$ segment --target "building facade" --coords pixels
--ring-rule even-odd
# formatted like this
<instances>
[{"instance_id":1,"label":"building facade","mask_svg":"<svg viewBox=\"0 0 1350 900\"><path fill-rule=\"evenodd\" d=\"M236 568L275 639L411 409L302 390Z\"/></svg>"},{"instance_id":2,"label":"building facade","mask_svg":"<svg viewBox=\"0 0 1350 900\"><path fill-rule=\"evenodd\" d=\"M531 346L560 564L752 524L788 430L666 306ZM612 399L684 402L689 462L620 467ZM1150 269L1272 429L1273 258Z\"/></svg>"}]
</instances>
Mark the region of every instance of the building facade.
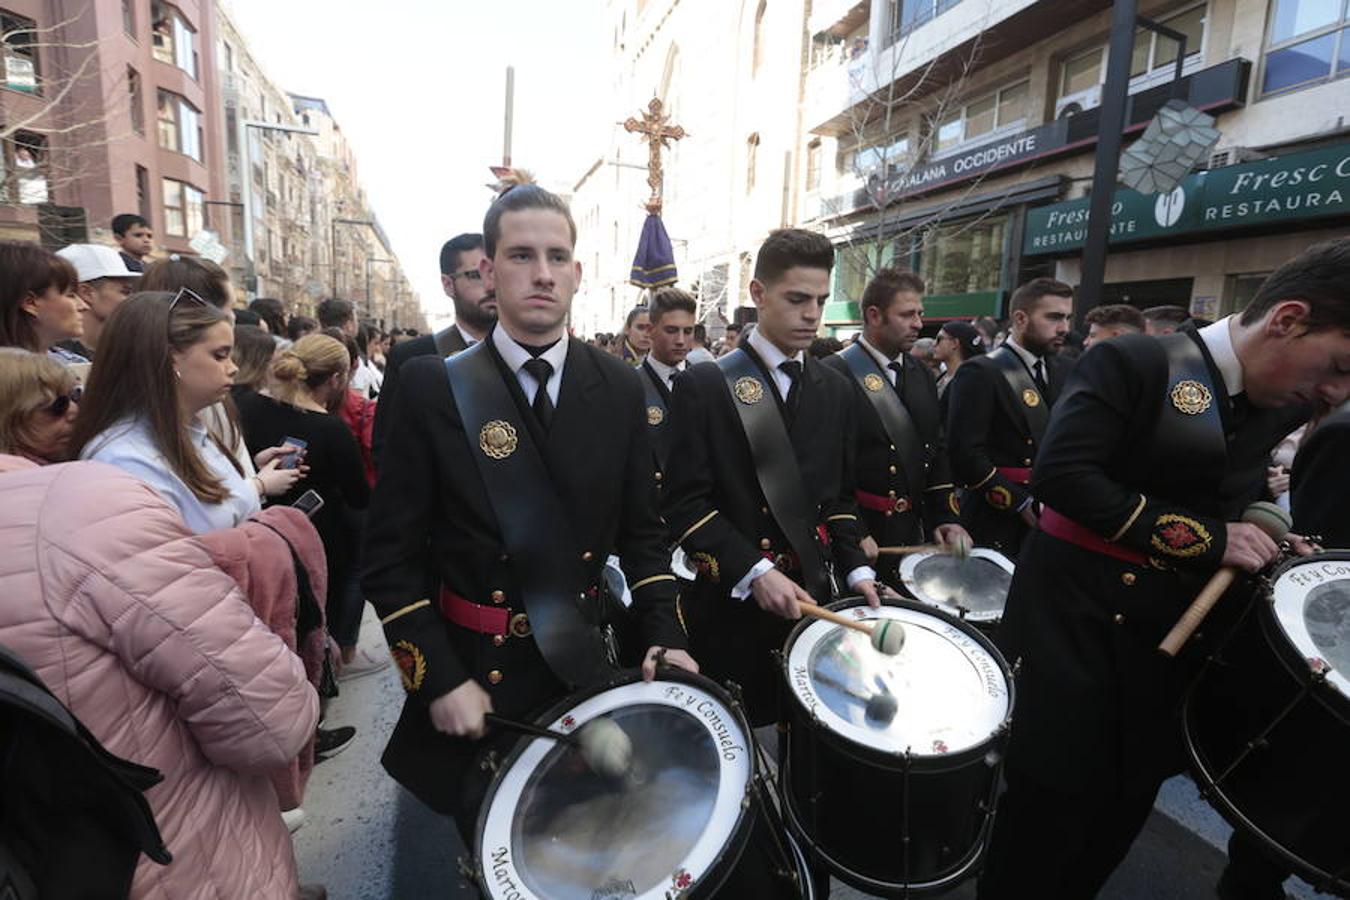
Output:
<instances>
[{"instance_id":1,"label":"building facade","mask_svg":"<svg viewBox=\"0 0 1350 900\"><path fill-rule=\"evenodd\" d=\"M868 276L883 264L910 265L929 283L928 312L933 319L1002 314L1013 287L1038 274L1077 283L1112 13L1107 2L992 2L984 0L813 3L811 61L801 153L824 161L808 165L804 222L831 235L841 253L827 323L840 332L858 328L857 300ZM1174 93L1215 117L1223 136L1205 166L1168 196L1145 196L1121 187L1116 191L1103 303L1178 304L1209 318L1241 308L1265 275L1313 241L1346 233L1350 217L1350 132L1342 116L1350 101L1350 33L1344 5L1294 0L1183 0L1141 4L1140 15L1187 35L1180 84L1173 85L1179 48L1175 41L1143 28L1136 31L1126 118L1127 145Z\"/></svg>"}]
</instances>

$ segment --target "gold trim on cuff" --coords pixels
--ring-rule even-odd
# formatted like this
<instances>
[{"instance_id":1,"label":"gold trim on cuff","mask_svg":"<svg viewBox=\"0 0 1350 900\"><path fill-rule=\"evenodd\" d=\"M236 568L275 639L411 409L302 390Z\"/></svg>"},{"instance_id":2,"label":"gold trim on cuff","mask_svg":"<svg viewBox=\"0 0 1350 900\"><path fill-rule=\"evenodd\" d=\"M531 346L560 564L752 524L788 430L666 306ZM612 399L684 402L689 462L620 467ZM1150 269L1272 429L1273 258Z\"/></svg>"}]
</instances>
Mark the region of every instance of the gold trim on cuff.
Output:
<instances>
[{"instance_id":1,"label":"gold trim on cuff","mask_svg":"<svg viewBox=\"0 0 1350 900\"><path fill-rule=\"evenodd\" d=\"M384 625L425 606L431 606L431 601L425 598L408 605L381 619L381 624Z\"/></svg>"},{"instance_id":2,"label":"gold trim on cuff","mask_svg":"<svg viewBox=\"0 0 1350 900\"><path fill-rule=\"evenodd\" d=\"M1110 542L1118 541L1136 521L1146 506L1146 498L1141 493L1139 502L1134 511L1126 521L1108 540Z\"/></svg>"},{"instance_id":3,"label":"gold trim on cuff","mask_svg":"<svg viewBox=\"0 0 1350 900\"><path fill-rule=\"evenodd\" d=\"M672 581L676 580L674 574L658 574L642 579L630 587L630 592L635 592L643 587L656 582L668 580Z\"/></svg>"},{"instance_id":4,"label":"gold trim on cuff","mask_svg":"<svg viewBox=\"0 0 1350 900\"><path fill-rule=\"evenodd\" d=\"M952 483L945 483L943 484L933 485L926 488L925 491L948 490L954 490L956 486Z\"/></svg>"},{"instance_id":5,"label":"gold trim on cuff","mask_svg":"<svg viewBox=\"0 0 1350 900\"><path fill-rule=\"evenodd\" d=\"M826 521L847 520L857 520L857 516L852 514L836 514L838 515L829 516Z\"/></svg>"},{"instance_id":6,"label":"gold trim on cuff","mask_svg":"<svg viewBox=\"0 0 1350 900\"><path fill-rule=\"evenodd\" d=\"M713 510L695 523L682 534L676 543L681 544L692 534L697 530L703 526L718 514L718 510Z\"/></svg>"},{"instance_id":7,"label":"gold trim on cuff","mask_svg":"<svg viewBox=\"0 0 1350 900\"><path fill-rule=\"evenodd\" d=\"M994 478L998 472L997 467L994 467L986 477L976 484L968 486L966 490L977 490Z\"/></svg>"}]
</instances>

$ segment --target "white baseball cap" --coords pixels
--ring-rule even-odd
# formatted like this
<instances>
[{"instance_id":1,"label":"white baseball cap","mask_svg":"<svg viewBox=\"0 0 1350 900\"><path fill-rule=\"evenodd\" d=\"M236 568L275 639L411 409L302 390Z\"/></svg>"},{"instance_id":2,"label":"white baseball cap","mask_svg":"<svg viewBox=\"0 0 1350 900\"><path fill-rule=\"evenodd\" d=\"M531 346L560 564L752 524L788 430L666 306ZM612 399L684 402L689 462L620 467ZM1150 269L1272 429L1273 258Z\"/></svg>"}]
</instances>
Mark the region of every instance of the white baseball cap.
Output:
<instances>
[{"instance_id":1,"label":"white baseball cap","mask_svg":"<svg viewBox=\"0 0 1350 900\"><path fill-rule=\"evenodd\" d=\"M75 267L81 284L102 278L140 278L143 274L129 270L118 251L108 246L100 244L73 244L57 251L57 255L65 259Z\"/></svg>"}]
</instances>

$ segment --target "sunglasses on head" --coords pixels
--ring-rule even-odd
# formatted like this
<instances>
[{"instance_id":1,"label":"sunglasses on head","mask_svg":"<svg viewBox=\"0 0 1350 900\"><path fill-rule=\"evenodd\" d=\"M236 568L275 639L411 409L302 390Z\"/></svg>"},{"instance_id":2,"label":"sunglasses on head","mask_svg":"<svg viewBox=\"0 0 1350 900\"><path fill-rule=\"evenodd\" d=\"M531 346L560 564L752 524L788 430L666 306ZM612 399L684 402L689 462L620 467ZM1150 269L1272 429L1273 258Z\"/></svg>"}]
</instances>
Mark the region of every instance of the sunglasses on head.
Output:
<instances>
[{"instance_id":1,"label":"sunglasses on head","mask_svg":"<svg viewBox=\"0 0 1350 900\"><path fill-rule=\"evenodd\" d=\"M172 312L180 302L187 300L202 306L210 306L210 304L192 290L185 287L179 289L172 300L169 306L169 311Z\"/></svg>"},{"instance_id":2,"label":"sunglasses on head","mask_svg":"<svg viewBox=\"0 0 1350 900\"><path fill-rule=\"evenodd\" d=\"M64 416L72 404L78 404L82 396L82 386L76 385L69 392L59 395L45 408L48 413L57 418Z\"/></svg>"}]
</instances>

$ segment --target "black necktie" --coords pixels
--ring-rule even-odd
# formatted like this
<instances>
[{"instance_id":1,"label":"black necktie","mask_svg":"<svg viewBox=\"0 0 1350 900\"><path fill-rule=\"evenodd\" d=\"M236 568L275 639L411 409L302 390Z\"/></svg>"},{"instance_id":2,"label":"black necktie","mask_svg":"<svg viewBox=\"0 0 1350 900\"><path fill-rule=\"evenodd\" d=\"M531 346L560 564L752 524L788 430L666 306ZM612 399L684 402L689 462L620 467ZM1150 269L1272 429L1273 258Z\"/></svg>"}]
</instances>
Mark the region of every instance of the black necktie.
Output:
<instances>
[{"instance_id":1,"label":"black necktie","mask_svg":"<svg viewBox=\"0 0 1350 900\"><path fill-rule=\"evenodd\" d=\"M784 401L785 406L790 420L796 414L799 393L801 369L802 364L795 360L788 360L780 364L779 368L789 377L791 384Z\"/></svg>"},{"instance_id":2,"label":"black necktie","mask_svg":"<svg viewBox=\"0 0 1350 900\"><path fill-rule=\"evenodd\" d=\"M1033 367L1033 377L1038 390L1042 396L1048 400L1048 386L1044 374L1043 359L1037 358Z\"/></svg>"},{"instance_id":3,"label":"black necktie","mask_svg":"<svg viewBox=\"0 0 1350 900\"><path fill-rule=\"evenodd\" d=\"M895 381L894 386L897 392L903 396L905 378L904 377L904 368L903 363L897 361L893 361L888 364L888 368L895 373Z\"/></svg>"},{"instance_id":4,"label":"black necktie","mask_svg":"<svg viewBox=\"0 0 1350 900\"><path fill-rule=\"evenodd\" d=\"M534 378L538 386L532 402L532 410L545 431L549 430L554 409L547 387L553 368L549 362L541 358L533 358L524 363L523 369Z\"/></svg>"}]
</instances>

